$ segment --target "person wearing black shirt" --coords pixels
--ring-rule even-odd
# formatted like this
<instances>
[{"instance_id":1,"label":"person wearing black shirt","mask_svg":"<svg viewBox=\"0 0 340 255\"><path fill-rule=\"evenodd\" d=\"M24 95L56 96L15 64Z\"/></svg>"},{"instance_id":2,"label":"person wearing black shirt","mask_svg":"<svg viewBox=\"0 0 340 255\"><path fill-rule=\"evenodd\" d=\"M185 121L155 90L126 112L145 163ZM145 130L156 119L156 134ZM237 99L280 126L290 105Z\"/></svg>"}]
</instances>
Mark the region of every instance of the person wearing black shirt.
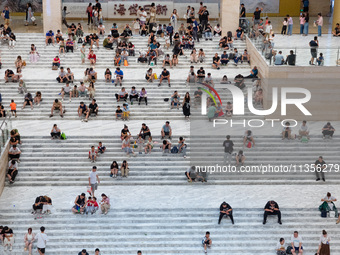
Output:
<instances>
[{"instance_id":1,"label":"person wearing black shirt","mask_svg":"<svg viewBox=\"0 0 340 255\"><path fill-rule=\"evenodd\" d=\"M158 86L158 87L162 85L161 84L163 80L164 79L168 80L168 86L171 87L170 82L170 75L169 70L168 72L166 68L164 68L161 74L160 80Z\"/></svg>"},{"instance_id":2,"label":"person wearing black shirt","mask_svg":"<svg viewBox=\"0 0 340 255\"><path fill-rule=\"evenodd\" d=\"M317 36L315 36L313 41L312 39L309 43L311 55L312 56L310 61L309 63L310 65L314 65L314 59L318 58L317 57L317 49L319 45L318 39Z\"/></svg>"},{"instance_id":3,"label":"person wearing black shirt","mask_svg":"<svg viewBox=\"0 0 340 255\"><path fill-rule=\"evenodd\" d=\"M241 4L240 13L240 20L239 25L242 26L242 25L245 21L246 14L246 10L244 4L244 3Z\"/></svg>"},{"instance_id":4,"label":"person wearing black shirt","mask_svg":"<svg viewBox=\"0 0 340 255\"><path fill-rule=\"evenodd\" d=\"M340 24L338 23L337 23L335 28L334 29L333 33L332 31L333 36L337 37L340 36Z\"/></svg>"},{"instance_id":5,"label":"person wearing black shirt","mask_svg":"<svg viewBox=\"0 0 340 255\"><path fill-rule=\"evenodd\" d=\"M128 126L124 125L124 127L121 131L121 140L124 140L126 136L131 137L131 134L128 128Z\"/></svg>"},{"instance_id":6,"label":"person wearing black shirt","mask_svg":"<svg viewBox=\"0 0 340 255\"><path fill-rule=\"evenodd\" d=\"M7 83L9 78L13 78L14 76L14 72L12 70L8 69L5 71L5 78L4 76L5 82L6 83Z\"/></svg>"},{"instance_id":7,"label":"person wearing black shirt","mask_svg":"<svg viewBox=\"0 0 340 255\"><path fill-rule=\"evenodd\" d=\"M95 8L96 6L99 11L101 8L101 3L100 5L99 0L96 0Z\"/></svg>"},{"instance_id":8,"label":"person wearing black shirt","mask_svg":"<svg viewBox=\"0 0 340 255\"><path fill-rule=\"evenodd\" d=\"M205 69L204 71L203 67L199 67L201 68L197 71L197 77L199 82L202 82L205 78Z\"/></svg>"},{"instance_id":9,"label":"person wearing black shirt","mask_svg":"<svg viewBox=\"0 0 340 255\"><path fill-rule=\"evenodd\" d=\"M263 10L263 8L259 9L257 6L256 9L254 13L253 18L252 20L254 21L254 25L259 24L260 24L260 21L261 13Z\"/></svg>"},{"instance_id":10,"label":"person wearing black shirt","mask_svg":"<svg viewBox=\"0 0 340 255\"><path fill-rule=\"evenodd\" d=\"M297 55L295 55L293 50L291 50L290 53L291 54L287 56L285 63L286 64L290 65L295 66L296 56Z\"/></svg>"},{"instance_id":11,"label":"person wearing black shirt","mask_svg":"<svg viewBox=\"0 0 340 255\"><path fill-rule=\"evenodd\" d=\"M325 126L322 129L323 139L327 138L324 136L330 136L330 138L332 138L335 130L333 126L332 126L330 122L327 122Z\"/></svg>"},{"instance_id":12,"label":"person wearing black shirt","mask_svg":"<svg viewBox=\"0 0 340 255\"><path fill-rule=\"evenodd\" d=\"M278 222L280 225L282 224L281 219L281 212L280 212L278 204L274 201L268 201L264 208L264 215L263 224L266 224L267 216L270 215L278 215Z\"/></svg>"},{"instance_id":13,"label":"person wearing black shirt","mask_svg":"<svg viewBox=\"0 0 340 255\"><path fill-rule=\"evenodd\" d=\"M219 58L218 53L215 53L215 57L214 55L213 60L212 67L217 69L218 71L220 68L220 56Z\"/></svg>"},{"instance_id":14,"label":"person wearing black shirt","mask_svg":"<svg viewBox=\"0 0 340 255\"><path fill-rule=\"evenodd\" d=\"M145 140L148 135L150 138L151 134L150 130L146 124L144 123L143 122L141 130L139 134L140 135L141 135L144 140Z\"/></svg>"},{"instance_id":15,"label":"person wearing black shirt","mask_svg":"<svg viewBox=\"0 0 340 255\"><path fill-rule=\"evenodd\" d=\"M40 196L36 198L35 202L32 207L34 211L33 213L35 213L39 210L42 210L43 209L43 205L46 201L44 197L42 196Z\"/></svg>"},{"instance_id":16,"label":"person wearing black shirt","mask_svg":"<svg viewBox=\"0 0 340 255\"><path fill-rule=\"evenodd\" d=\"M204 6L203 9L201 16L201 21L202 31L205 31L206 28L209 20L209 13L207 9L207 6Z\"/></svg>"},{"instance_id":17,"label":"person wearing black shirt","mask_svg":"<svg viewBox=\"0 0 340 255\"><path fill-rule=\"evenodd\" d=\"M89 107L89 111L87 111L86 118L85 117L85 122L89 121L88 120L88 116L89 118L90 114L95 113L96 117L98 113L98 105L96 103L96 99L92 99L92 102L90 103L88 109Z\"/></svg>"},{"instance_id":18,"label":"person wearing black shirt","mask_svg":"<svg viewBox=\"0 0 340 255\"><path fill-rule=\"evenodd\" d=\"M321 173L321 177L323 181L325 181L324 170L326 168L326 164L325 161L324 161L322 156L319 156L318 160L316 160L315 165L315 171L316 177L316 181L319 181L320 180L320 176L319 173Z\"/></svg>"},{"instance_id":19,"label":"person wearing black shirt","mask_svg":"<svg viewBox=\"0 0 340 255\"><path fill-rule=\"evenodd\" d=\"M230 218L233 225L234 223L234 221L232 213L232 208L228 203L224 202L220 205L220 213L218 223L219 225L221 221L224 216L226 216Z\"/></svg>"},{"instance_id":20,"label":"person wearing black shirt","mask_svg":"<svg viewBox=\"0 0 340 255\"><path fill-rule=\"evenodd\" d=\"M230 165L231 163L231 161L233 149L234 144L230 139L230 135L227 135L226 138L228 139L223 142L224 152L224 163L226 163L228 157L228 161Z\"/></svg>"}]
</instances>

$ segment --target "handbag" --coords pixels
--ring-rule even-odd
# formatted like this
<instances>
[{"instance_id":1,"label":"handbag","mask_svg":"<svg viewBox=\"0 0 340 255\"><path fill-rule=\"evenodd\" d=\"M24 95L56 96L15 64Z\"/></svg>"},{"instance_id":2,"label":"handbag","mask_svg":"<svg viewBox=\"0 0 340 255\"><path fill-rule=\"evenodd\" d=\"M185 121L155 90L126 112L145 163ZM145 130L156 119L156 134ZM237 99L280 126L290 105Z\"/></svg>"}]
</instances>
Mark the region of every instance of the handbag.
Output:
<instances>
[{"instance_id":1,"label":"handbag","mask_svg":"<svg viewBox=\"0 0 340 255\"><path fill-rule=\"evenodd\" d=\"M53 65L52 68L52 70L58 70L58 66Z\"/></svg>"},{"instance_id":2,"label":"handbag","mask_svg":"<svg viewBox=\"0 0 340 255\"><path fill-rule=\"evenodd\" d=\"M128 63L126 59L124 61L124 66L128 66Z\"/></svg>"},{"instance_id":3,"label":"handbag","mask_svg":"<svg viewBox=\"0 0 340 255\"><path fill-rule=\"evenodd\" d=\"M32 23L33 21L34 23L36 19L33 15L31 18Z\"/></svg>"},{"instance_id":4,"label":"handbag","mask_svg":"<svg viewBox=\"0 0 340 255\"><path fill-rule=\"evenodd\" d=\"M247 145L247 148L251 148L252 146L251 142L249 141Z\"/></svg>"}]
</instances>

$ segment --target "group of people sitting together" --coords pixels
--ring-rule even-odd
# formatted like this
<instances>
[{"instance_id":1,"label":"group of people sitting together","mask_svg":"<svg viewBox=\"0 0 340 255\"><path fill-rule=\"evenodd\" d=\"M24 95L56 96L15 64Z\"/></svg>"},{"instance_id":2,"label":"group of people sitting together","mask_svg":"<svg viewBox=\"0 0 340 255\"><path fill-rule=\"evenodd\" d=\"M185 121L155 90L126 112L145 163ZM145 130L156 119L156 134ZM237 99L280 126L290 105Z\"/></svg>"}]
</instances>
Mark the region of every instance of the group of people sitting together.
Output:
<instances>
[{"instance_id":1,"label":"group of people sitting together","mask_svg":"<svg viewBox=\"0 0 340 255\"><path fill-rule=\"evenodd\" d=\"M22 143L21 140L20 135L17 129L14 129L10 131L10 139L9 144L10 142L10 147L8 153L8 160L9 158L7 174L9 184L13 184L15 181L16 177L18 173L18 166L20 162L21 151L19 147L20 147Z\"/></svg>"}]
</instances>

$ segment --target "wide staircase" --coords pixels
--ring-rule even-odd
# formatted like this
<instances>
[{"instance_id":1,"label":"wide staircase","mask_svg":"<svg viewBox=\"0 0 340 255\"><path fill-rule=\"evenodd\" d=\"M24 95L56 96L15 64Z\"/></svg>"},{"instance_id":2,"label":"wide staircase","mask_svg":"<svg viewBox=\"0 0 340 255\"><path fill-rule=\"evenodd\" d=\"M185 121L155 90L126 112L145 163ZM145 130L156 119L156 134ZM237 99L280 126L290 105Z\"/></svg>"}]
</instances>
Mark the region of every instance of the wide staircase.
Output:
<instances>
[{"instance_id":1,"label":"wide staircase","mask_svg":"<svg viewBox=\"0 0 340 255\"><path fill-rule=\"evenodd\" d=\"M127 102L129 105L131 114L130 115L131 120L157 120L161 119L170 120L176 120L185 119L181 107L177 108L171 109L171 95L177 90L181 97L180 102L181 104L186 92L190 93L192 100L191 112L196 119L208 119L201 115L200 101L195 108L193 96L198 87L207 88L203 85L199 84L187 84L185 80L173 79L171 82L171 88L169 88L167 82L163 81L162 86L158 87L158 80L148 84L142 76L139 81L130 79L124 80L122 86L126 88L126 92L130 93L132 86L135 86L138 94L144 86L148 94L148 106L143 99L140 105L135 101L131 104L129 98ZM17 119L22 120L41 120L48 119L51 112L52 105L55 99L61 100L60 89L66 85L55 81L43 79L41 80L25 80L28 92L34 96L37 91L41 92L43 100L39 106L34 106L33 111L28 104L25 109L21 109L24 102L24 94L18 94L18 83L7 83L1 86L2 101L6 110L9 110L9 105L13 98L17 105ZM114 95L119 92L121 88L119 86L115 87L113 83L107 83L101 79L95 83L96 92L95 98L99 107L99 113L95 119L102 120L111 120L115 119L115 112L118 105L122 106L124 102L122 99L118 103ZM91 101L86 97L81 97L73 98L69 103L69 96L65 96L63 106L66 111L64 115L64 119L71 120L79 120L77 112L79 104L82 100L85 104L89 105ZM225 108L227 102L232 100L232 96L229 90L225 88L224 84L220 84L217 80L215 88L222 100L222 107ZM245 116L240 117L248 119L253 116L245 105ZM249 79L244 81L248 89L252 87L253 82ZM59 113L55 111L53 119L60 119ZM71 86L75 85L79 86L79 81L69 85ZM243 91L247 97L247 89L245 88ZM256 105L257 110L262 108L258 105ZM237 116L233 118L241 118Z\"/></svg>"},{"instance_id":2,"label":"wide staircase","mask_svg":"<svg viewBox=\"0 0 340 255\"><path fill-rule=\"evenodd\" d=\"M223 150L221 137L204 136L184 137L188 146L187 158L183 158L182 154L163 154L159 145L163 142L158 134L159 130L151 130L154 141L159 142L155 145L151 154L138 154L136 149L137 156L128 158L121 148L121 137L91 137L71 136L66 140L52 140L46 136L27 136L22 138L23 144L21 145L22 153L19 171L16 181L12 186L34 186L38 185L57 186L86 186L88 182L88 175L93 165L97 166L102 185L188 185L184 172L188 170L191 165L200 166L210 166L223 165ZM202 173L209 181L203 185L258 184L274 185L281 184L315 184L315 173L311 171L315 161L320 155L324 155L324 159L328 165L326 175L326 182L318 182L318 184L338 184L340 180L338 176L339 169L337 164L340 159L337 149L340 141L337 137L330 141L317 137L311 137L310 143L304 144L297 140L291 141L282 141L279 136L255 136L256 146L250 149L243 146L242 136L233 137L235 153L242 148L246 154L245 170L238 167L230 171L220 171L216 168L215 172L209 174L203 173L208 169L204 168ZM115 159L120 165L123 160L129 161L130 173L129 178L115 179L109 177L111 164ZM97 146L100 140L107 147L107 151L99 157L96 163L91 163L87 158L91 145ZM283 165L287 171L274 171L262 172L262 168L269 165L277 168ZM177 145L178 135L172 137L172 144ZM232 160L233 166L235 166L235 159ZM132 134L135 138L137 134Z\"/></svg>"},{"instance_id":3,"label":"wide staircase","mask_svg":"<svg viewBox=\"0 0 340 255\"><path fill-rule=\"evenodd\" d=\"M276 216L269 216L266 225L262 225L263 213L263 208L234 208L234 215L235 225L232 225L230 220L224 218L219 226L217 223L219 212L217 208L202 208L199 204L196 209L185 208L111 209L107 215L103 215L98 212L94 215L75 215L71 213L70 208L65 208L50 215L45 216L41 219L35 219L28 208L24 210L16 209L0 209L1 224L12 227L16 240L11 254L23 254L23 238L28 228L32 227L34 233L38 233L41 225L45 226L49 240L46 254L62 255L67 254L76 254L85 247L91 255L98 246L103 254L136 254L137 250L142 250L144 254L204 254L201 241L206 231L210 231L213 244L207 254L251 255L255 254L270 255L275 254L276 245L281 237L285 238L286 244L290 246L290 239L295 229L303 239L304 254L311 255L316 253L322 230L326 230L331 238L331 254L340 254L340 241L336 237L340 235L340 230L335 223L335 218L321 218L318 209L294 208L281 208L283 225L278 225Z\"/></svg>"},{"instance_id":4,"label":"wide staircase","mask_svg":"<svg viewBox=\"0 0 340 255\"><path fill-rule=\"evenodd\" d=\"M45 37L42 35L33 33L29 34L17 33L17 42L15 50L2 50L1 56L4 68L13 68L16 57L20 55L27 62L28 67L41 68L51 67L53 58L59 54L59 46L56 44L55 48L51 45L45 47ZM213 38L213 41L200 40L200 43L195 42L195 47L197 51L201 48L203 48L206 56L205 61L199 65L207 68L211 68L212 59L215 53L219 53L219 57L223 51L219 47L219 38ZM145 68L147 64L136 63L140 51L148 51L148 39L145 37L136 36L129 39L135 47L135 56L129 56L129 68ZM94 52L97 57L96 68L106 68L113 65L115 51L106 49L102 47L103 37L100 37L99 48L95 47ZM81 45L77 45L74 53L61 54L61 66L68 67L81 67L80 50ZM179 56L179 63L176 69L184 68L190 65L190 56L191 50L185 50L185 56ZM31 44L35 44L40 56L40 60L36 63L31 64L29 60L29 55ZM234 48L237 48L241 55L246 47L245 41L237 40L234 43ZM164 38L157 38L157 40L163 47L163 53L173 55L172 46L168 49L164 48L165 43ZM237 68L249 68L249 64L245 61L242 65L240 61ZM164 56L160 56L157 63L161 67ZM7 44L3 42L0 46L0 49L7 49ZM228 65L235 68L232 61ZM86 53L87 55L89 46L86 46ZM89 64L89 59L85 61ZM221 68L229 68L227 66ZM84 70L86 68L84 64Z\"/></svg>"}]
</instances>

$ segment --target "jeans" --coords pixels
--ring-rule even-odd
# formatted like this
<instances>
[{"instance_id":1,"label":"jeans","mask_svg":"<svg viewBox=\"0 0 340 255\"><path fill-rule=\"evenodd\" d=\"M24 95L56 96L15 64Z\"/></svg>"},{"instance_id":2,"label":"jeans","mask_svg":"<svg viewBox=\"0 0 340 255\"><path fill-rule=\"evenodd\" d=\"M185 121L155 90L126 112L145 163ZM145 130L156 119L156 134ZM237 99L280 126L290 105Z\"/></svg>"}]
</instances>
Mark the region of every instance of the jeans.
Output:
<instances>
[{"instance_id":1,"label":"jeans","mask_svg":"<svg viewBox=\"0 0 340 255\"><path fill-rule=\"evenodd\" d=\"M227 152L225 152L224 155L224 163L226 163L227 162L227 158L228 159L228 163L231 164L232 154Z\"/></svg>"},{"instance_id":2,"label":"jeans","mask_svg":"<svg viewBox=\"0 0 340 255\"><path fill-rule=\"evenodd\" d=\"M87 95L87 91L86 90L84 91L79 91L79 96L82 97L86 97Z\"/></svg>"},{"instance_id":3,"label":"jeans","mask_svg":"<svg viewBox=\"0 0 340 255\"><path fill-rule=\"evenodd\" d=\"M205 38L208 39L212 38L212 33L210 32L205 32Z\"/></svg>"},{"instance_id":4,"label":"jeans","mask_svg":"<svg viewBox=\"0 0 340 255\"><path fill-rule=\"evenodd\" d=\"M308 35L309 31L309 24L307 21L304 26L304 34L307 35Z\"/></svg>"},{"instance_id":5,"label":"jeans","mask_svg":"<svg viewBox=\"0 0 340 255\"><path fill-rule=\"evenodd\" d=\"M304 24L300 24L300 34L303 34L304 28Z\"/></svg>"},{"instance_id":6,"label":"jeans","mask_svg":"<svg viewBox=\"0 0 340 255\"><path fill-rule=\"evenodd\" d=\"M291 24L292 25L288 25L288 32L287 33L288 35L292 35L292 33L293 25Z\"/></svg>"},{"instance_id":7,"label":"jeans","mask_svg":"<svg viewBox=\"0 0 340 255\"><path fill-rule=\"evenodd\" d=\"M318 36L322 36L322 26L318 26Z\"/></svg>"},{"instance_id":8,"label":"jeans","mask_svg":"<svg viewBox=\"0 0 340 255\"><path fill-rule=\"evenodd\" d=\"M186 145L182 147L181 152L183 155L184 156L186 156L186 152L187 146ZM178 149L180 146L181 145L178 145Z\"/></svg>"},{"instance_id":9,"label":"jeans","mask_svg":"<svg viewBox=\"0 0 340 255\"><path fill-rule=\"evenodd\" d=\"M265 211L264 214L264 216L263 221L266 222L268 214L269 215L278 215L278 222L282 221L281 220L281 212L278 210L279 211L275 210L274 211L274 212Z\"/></svg>"},{"instance_id":10,"label":"jeans","mask_svg":"<svg viewBox=\"0 0 340 255\"><path fill-rule=\"evenodd\" d=\"M196 39L198 43L199 41L199 37L198 39L197 31L193 30L193 37L195 41Z\"/></svg>"}]
</instances>

